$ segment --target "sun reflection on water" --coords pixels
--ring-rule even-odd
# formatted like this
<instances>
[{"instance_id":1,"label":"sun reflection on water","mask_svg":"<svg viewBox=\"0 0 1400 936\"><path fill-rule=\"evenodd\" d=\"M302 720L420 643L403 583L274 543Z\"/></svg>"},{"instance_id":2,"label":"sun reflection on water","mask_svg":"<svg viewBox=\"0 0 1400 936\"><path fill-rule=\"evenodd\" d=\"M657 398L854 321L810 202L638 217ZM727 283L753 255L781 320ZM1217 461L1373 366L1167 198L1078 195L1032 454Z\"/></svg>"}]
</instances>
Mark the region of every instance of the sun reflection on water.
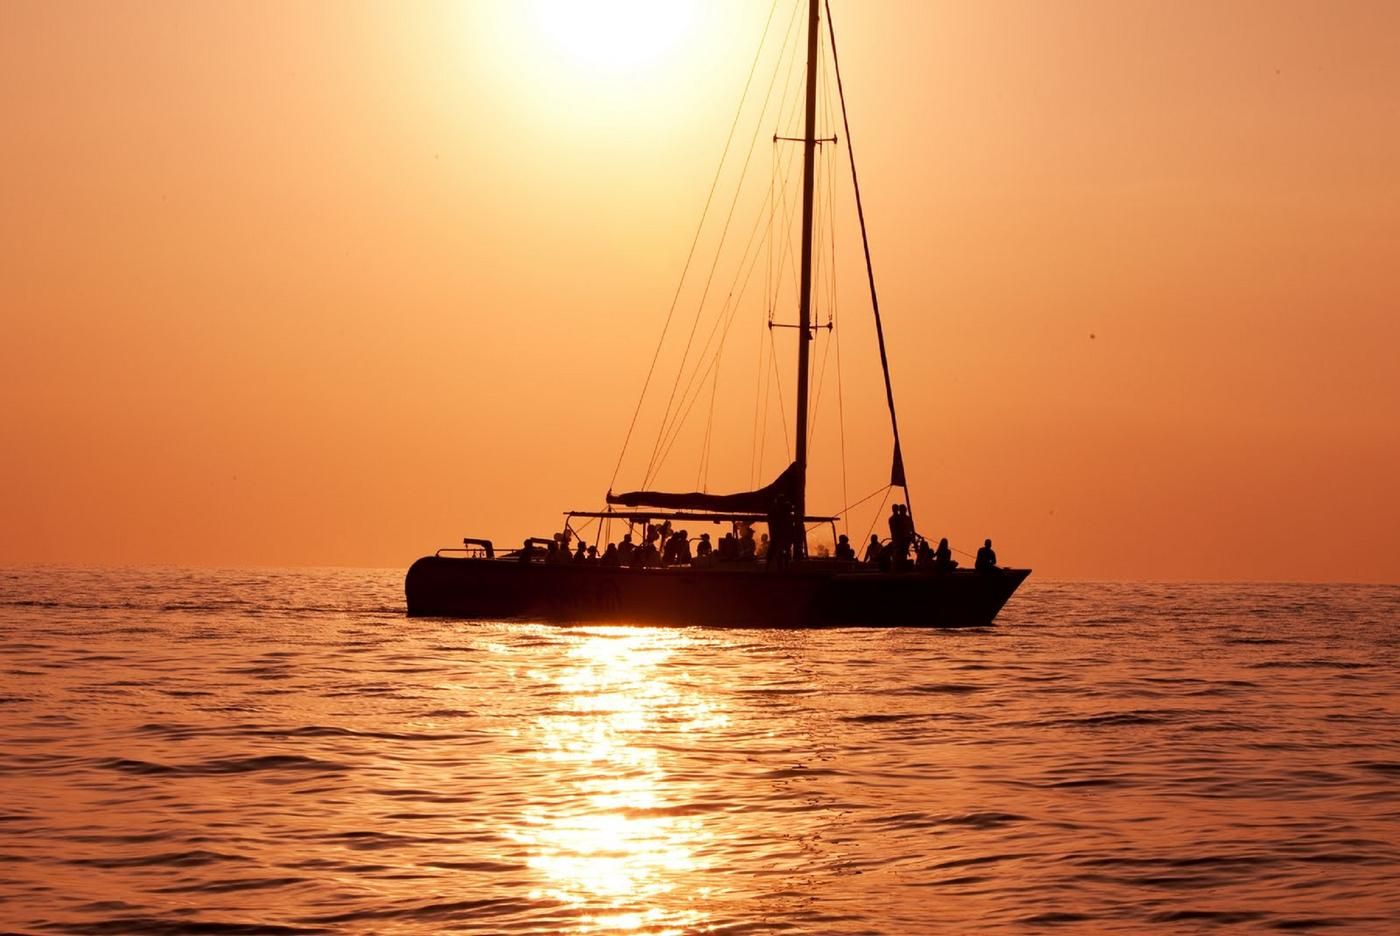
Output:
<instances>
[{"instance_id":1,"label":"sun reflection on water","mask_svg":"<svg viewBox=\"0 0 1400 936\"><path fill-rule=\"evenodd\" d=\"M705 853L712 836L696 808L693 785L667 773L667 746L684 744L689 735L727 725L728 717L681 675L668 674L664 666L675 651L693 641L682 632L658 629L592 628L574 632L565 667L529 673L561 696L553 712L539 717L532 728L540 746L530 756L549 765L556 786L522 816L520 826L508 834L533 852L528 865L543 878L533 898L557 900L580 909L580 932L644 930L650 933L683 932L703 923L706 888L686 887L687 876L709 867Z\"/></svg>"}]
</instances>

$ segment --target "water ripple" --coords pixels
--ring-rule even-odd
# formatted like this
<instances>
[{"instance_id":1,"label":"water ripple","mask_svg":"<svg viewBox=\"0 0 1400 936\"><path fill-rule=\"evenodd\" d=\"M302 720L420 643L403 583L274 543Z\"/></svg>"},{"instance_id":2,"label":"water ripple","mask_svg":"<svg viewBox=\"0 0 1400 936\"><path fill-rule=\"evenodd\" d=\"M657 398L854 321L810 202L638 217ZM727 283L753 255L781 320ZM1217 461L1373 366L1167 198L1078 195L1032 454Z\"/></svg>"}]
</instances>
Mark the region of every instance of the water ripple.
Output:
<instances>
[{"instance_id":1,"label":"water ripple","mask_svg":"<svg viewBox=\"0 0 1400 936\"><path fill-rule=\"evenodd\" d=\"M330 570L44 570L0 573L0 643L6 680L0 699L0 887L0 931L92 933L926 933L1313 931L1400 932L1400 589L1356 586L1028 585L996 628L946 634L898 629L768 633L408 620L401 615L401 573Z\"/></svg>"}]
</instances>

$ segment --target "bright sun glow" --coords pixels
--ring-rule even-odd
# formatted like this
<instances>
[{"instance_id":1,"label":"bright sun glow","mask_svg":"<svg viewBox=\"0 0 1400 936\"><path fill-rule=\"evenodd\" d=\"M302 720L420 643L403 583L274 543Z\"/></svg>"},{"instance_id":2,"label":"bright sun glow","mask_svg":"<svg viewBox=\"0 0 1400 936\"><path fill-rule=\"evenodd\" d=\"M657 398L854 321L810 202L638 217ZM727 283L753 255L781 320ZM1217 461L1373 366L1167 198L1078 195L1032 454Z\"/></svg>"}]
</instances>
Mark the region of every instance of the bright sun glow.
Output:
<instances>
[{"instance_id":1,"label":"bright sun glow","mask_svg":"<svg viewBox=\"0 0 1400 936\"><path fill-rule=\"evenodd\" d=\"M670 53L692 25L696 8L696 0L530 0L534 19L562 53L577 66L604 73L630 73L663 59Z\"/></svg>"}]
</instances>

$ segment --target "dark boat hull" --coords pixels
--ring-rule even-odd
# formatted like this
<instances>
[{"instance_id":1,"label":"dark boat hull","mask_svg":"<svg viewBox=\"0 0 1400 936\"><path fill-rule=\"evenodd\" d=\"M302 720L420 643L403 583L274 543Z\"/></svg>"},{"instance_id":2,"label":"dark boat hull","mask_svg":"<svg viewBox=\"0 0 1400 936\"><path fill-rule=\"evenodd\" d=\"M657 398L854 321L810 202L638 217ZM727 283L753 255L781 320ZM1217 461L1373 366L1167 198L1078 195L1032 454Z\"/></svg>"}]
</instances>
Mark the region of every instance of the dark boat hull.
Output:
<instances>
[{"instance_id":1,"label":"dark boat hull","mask_svg":"<svg viewBox=\"0 0 1400 936\"><path fill-rule=\"evenodd\" d=\"M818 560L777 571L756 564L727 567L667 569L631 569L589 565L524 563L508 560L429 556L418 560L408 571L405 585L409 615L478 619L528 619L564 622L799 628L843 626L913 627L988 626L1030 571L1011 568L982 573L964 569L943 573L912 571L887 573Z\"/></svg>"}]
</instances>

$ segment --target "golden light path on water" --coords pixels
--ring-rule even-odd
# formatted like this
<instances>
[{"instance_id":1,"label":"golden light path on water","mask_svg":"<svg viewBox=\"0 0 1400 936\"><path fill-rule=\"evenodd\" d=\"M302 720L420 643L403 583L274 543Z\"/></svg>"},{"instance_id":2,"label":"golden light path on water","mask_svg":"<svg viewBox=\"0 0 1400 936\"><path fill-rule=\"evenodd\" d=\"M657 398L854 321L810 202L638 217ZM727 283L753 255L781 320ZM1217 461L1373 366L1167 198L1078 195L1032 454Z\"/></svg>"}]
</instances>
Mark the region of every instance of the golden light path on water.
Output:
<instances>
[{"instance_id":1,"label":"golden light path on water","mask_svg":"<svg viewBox=\"0 0 1400 936\"><path fill-rule=\"evenodd\" d=\"M1400 798L1400 589L1393 587L1037 584L997 628L979 631L632 629L406 619L395 603L402 576L353 570L44 570L0 571L0 644L6 651L0 718L0 931L32 933L472 933L613 936L692 932L838 934L1083 932L1125 934L1220 930L1400 933Z\"/></svg>"},{"instance_id":2,"label":"golden light path on water","mask_svg":"<svg viewBox=\"0 0 1400 936\"><path fill-rule=\"evenodd\" d=\"M663 673L663 663L693 641L680 631L594 628L578 632L564 667L529 670L530 679L551 685L560 697L554 712L538 717L528 731L538 747L530 756L551 765L558 778L561 796L547 805L530 806L506 835L534 852L528 863L543 879L531 898L556 900L571 905L610 905L615 912L583 916L576 933L644 929L658 934L692 931L705 921L704 903L710 889L701 885L686 893L686 876L707 869L706 860L697 854L711 838L701 815L687 814L675 791L684 787L668 774L665 750L647 743L662 723L672 737L726 726L730 718L715 702L692 684L681 685Z\"/></svg>"}]
</instances>

